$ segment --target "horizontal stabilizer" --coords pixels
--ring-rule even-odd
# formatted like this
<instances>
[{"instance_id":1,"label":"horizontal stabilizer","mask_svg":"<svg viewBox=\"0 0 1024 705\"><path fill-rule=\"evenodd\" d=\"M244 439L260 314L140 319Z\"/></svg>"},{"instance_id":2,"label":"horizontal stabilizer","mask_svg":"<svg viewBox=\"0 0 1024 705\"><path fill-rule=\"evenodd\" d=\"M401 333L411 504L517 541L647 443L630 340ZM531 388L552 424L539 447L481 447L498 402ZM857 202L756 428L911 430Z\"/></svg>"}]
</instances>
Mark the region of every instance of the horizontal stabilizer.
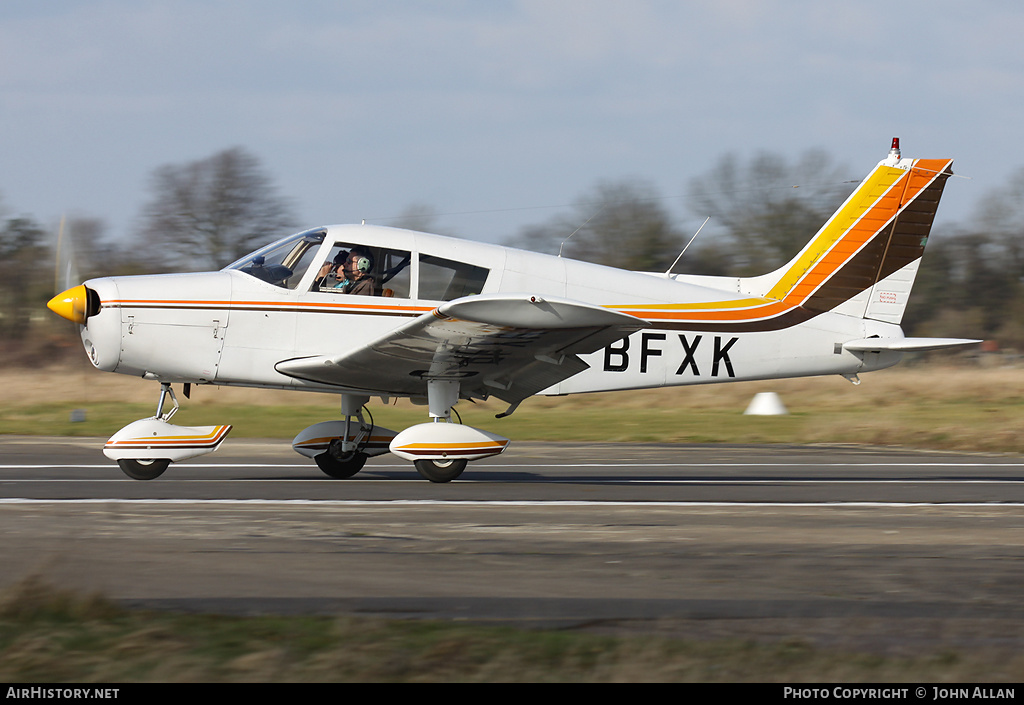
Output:
<instances>
[{"instance_id":1,"label":"horizontal stabilizer","mask_svg":"<svg viewBox=\"0 0 1024 705\"><path fill-rule=\"evenodd\" d=\"M844 349L853 352L891 351L914 352L922 352L977 344L984 341L973 339L945 338L868 338L851 341L844 344Z\"/></svg>"}]
</instances>

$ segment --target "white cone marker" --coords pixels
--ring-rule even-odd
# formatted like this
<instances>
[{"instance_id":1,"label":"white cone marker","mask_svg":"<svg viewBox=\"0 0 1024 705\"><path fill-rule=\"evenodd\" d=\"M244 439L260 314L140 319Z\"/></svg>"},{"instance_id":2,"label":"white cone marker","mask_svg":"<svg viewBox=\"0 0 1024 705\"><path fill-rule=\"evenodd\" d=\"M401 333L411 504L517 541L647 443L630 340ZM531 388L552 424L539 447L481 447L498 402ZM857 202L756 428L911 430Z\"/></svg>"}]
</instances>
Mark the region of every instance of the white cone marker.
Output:
<instances>
[{"instance_id":1,"label":"white cone marker","mask_svg":"<svg viewBox=\"0 0 1024 705\"><path fill-rule=\"evenodd\" d=\"M776 392L762 392L756 394L743 414L747 415L786 415L789 413Z\"/></svg>"}]
</instances>

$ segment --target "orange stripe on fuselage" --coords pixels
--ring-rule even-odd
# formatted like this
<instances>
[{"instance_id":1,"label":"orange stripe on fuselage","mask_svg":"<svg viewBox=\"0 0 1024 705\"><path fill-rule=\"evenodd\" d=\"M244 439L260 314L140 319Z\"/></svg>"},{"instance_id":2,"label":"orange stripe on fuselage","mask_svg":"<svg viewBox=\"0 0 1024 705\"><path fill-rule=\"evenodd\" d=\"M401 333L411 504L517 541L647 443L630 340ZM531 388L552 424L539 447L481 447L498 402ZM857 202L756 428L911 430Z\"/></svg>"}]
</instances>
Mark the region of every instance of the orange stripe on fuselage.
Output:
<instances>
[{"instance_id":1,"label":"orange stripe on fuselage","mask_svg":"<svg viewBox=\"0 0 1024 705\"><path fill-rule=\"evenodd\" d=\"M373 304L351 304L327 302L312 302L292 301L285 303L278 301L235 301L213 300L173 300L151 299L111 299L103 301L101 305L122 307L145 306L186 306L192 308L214 308L223 309L255 307L284 308L302 308L316 310L333 309L352 310L391 311L398 313L424 313L430 311L432 307L383 305Z\"/></svg>"}]
</instances>

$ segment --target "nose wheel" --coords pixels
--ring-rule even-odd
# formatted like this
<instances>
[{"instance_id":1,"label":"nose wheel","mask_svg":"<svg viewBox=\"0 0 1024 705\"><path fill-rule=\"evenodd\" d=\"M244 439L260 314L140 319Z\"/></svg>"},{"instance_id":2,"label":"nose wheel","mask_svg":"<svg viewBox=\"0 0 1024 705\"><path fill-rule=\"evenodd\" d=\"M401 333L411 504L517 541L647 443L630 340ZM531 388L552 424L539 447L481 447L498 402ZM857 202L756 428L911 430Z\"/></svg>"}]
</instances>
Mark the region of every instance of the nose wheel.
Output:
<instances>
[{"instance_id":1,"label":"nose wheel","mask_svg":"<svg viewBox=\"0 0 1024 705\"><path fill-rule=\"evenodd\" d=\"M117 460L119 467L129 478L137 480L152 480L158 478L168 467L171 461L165 458L153 459L133 459L123 458ZM156 413L154 417L166 423L179 410L179 405L170 384L162 382ZM174 406L169 412L164 413L164 403L169 396Z\"/></svg>"}]
</instances>

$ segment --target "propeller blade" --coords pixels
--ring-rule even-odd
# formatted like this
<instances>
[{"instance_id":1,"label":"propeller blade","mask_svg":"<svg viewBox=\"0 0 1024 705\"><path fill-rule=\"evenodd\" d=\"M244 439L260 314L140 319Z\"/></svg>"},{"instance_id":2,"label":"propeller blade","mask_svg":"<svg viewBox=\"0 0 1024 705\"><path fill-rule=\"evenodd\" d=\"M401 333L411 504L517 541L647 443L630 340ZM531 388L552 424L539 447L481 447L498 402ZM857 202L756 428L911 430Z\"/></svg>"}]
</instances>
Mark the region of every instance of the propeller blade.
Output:
<instances>
[{"instance_id":1,"label":"propeller blade","mask_svg":"<svg viewBox=\"0 0 1024 705\"><path fill-rule=\"evenodd\" d=\"M55 253L55 283L54 292L68 291L81 281L77 268L73 239L70 232L65 233L65 219L62 216L58 232Z\"/></svg>"}]
</instances>

